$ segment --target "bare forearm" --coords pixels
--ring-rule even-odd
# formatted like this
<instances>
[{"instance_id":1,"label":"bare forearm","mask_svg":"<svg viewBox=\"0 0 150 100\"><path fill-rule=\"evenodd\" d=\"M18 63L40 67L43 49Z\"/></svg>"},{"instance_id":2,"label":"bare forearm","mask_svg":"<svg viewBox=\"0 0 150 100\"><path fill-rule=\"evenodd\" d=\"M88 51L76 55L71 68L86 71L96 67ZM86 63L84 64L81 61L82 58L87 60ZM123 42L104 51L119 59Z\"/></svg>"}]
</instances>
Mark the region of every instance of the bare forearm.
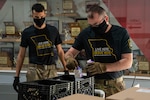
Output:
<instances>
[{"instance_id":1,"label":"bare forearm","mask_svg":"<svg viewBox=\"0 0 150 100\"><path fill-rule=\"evenodd\" d=\"M65 53L65 59L70 58L68 57L72 57L75 58L78 54L80 51L77 50L72 47Z\"/></svg>"},{"instance_id":2,"label":"bare forearm","mask_svg":"<svg viewBox=\"0 0 150 100\"><path fill-rule=\"evenodd\" d=\"M21 46L17 57L16 70L16 76L19 76L21 68L22 68L23 63L25 55L26 49L27 48L22 47Z\"/></svg>"},{"instance_id":3,"label":"bare forearm","mask_svg":"<svg viewBox=\"0 0 150 100\"><path fill-rule=\"evenodd\" d=\"M133 59L132 58L132 54L129 54L129 57L123 58L120 60L114 63L112 63L106 64L106 72L119 71L124 70L130 68L131 68Z\"/></svg>"},{"instance_id":4,"label":"bare forearm","mask_svg":"<svg viewBox=\"0 0 150 100\"><path fill-rule=\"evenodd\" d=\"M66 51L65 58L66 59L70 57L73 57L74 59L74 55L70 52L68 51L67 53Z\"/></svg>"},{"instance_id":5,"label":"bare forearm","mask_svg":"<svg viewBox=\"0 0 150 100\"><path fill-rule=\"evenodd\" d=\"M16 76L19 77L20 71L22 67L23 63L23 59L19 57L17 58L16 69Z\"/></svg>"},{"instance_id":6,"label":"bare forearm","mask_svg":"<svg viewBox=\"0 0 150 100\"><path fill-rule=\"evenodd\" d=\"M62 63L65 70L67 69L66 66L66 64L64 56L64 52L63 51L59 51L61 52L58 52L58 57L59 55L60 60Z\"/></svg>"}]
</instances>

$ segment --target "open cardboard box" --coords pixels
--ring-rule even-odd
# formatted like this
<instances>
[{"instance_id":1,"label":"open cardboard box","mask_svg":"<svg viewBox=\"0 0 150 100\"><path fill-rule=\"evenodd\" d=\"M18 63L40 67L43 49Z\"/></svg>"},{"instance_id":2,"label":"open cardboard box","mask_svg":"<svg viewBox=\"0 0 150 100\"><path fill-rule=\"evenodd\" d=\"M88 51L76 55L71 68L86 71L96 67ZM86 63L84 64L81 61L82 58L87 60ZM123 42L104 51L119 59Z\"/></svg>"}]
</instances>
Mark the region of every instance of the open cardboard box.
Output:
<instances>
[{"instance_id":1,"label":"open cardboard box","mask_svg":"<svg viewBox=\"0 0 150 100\"><path fill-rule=\"evenodd\" d=\"M107 100L149 100L150 98L150 88L135 87L131 87L133 88L130 88L115 94L110 96L105 99Z\"/></svg>"},{"instance_id":2,"label":"open cardboard box","mask_svg":"<svg viewBox=\"0 0 150 100\"><path fill-rule=\"evenodd\" d=\"M68 96L58 99L59 100L106 100L104 99L103 98L90 95L80 94L75 94Z\"/></svg>"}]
</instances>

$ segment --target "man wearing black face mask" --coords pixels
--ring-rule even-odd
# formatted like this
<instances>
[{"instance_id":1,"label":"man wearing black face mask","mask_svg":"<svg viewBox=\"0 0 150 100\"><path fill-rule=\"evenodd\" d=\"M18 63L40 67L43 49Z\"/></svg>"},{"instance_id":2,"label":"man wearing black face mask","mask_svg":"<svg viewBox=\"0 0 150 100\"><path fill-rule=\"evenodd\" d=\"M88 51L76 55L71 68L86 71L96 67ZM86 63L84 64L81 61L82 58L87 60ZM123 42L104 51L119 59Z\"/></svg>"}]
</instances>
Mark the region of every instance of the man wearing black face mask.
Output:
<instances>
[{"instance_id":1,"label":"man wearing black face mask","mask_svg":"<svg viewBox=\"0 0 150 100\"><path fill-rule=\"evenodd\" d=\"M49 78L57 76L57 73L55 60L54 46L56 47L57 51L57 53L64 67L64 70L65 74L69 74L68 70L67 72L66 63L64 57L64 52L61 46L62 41L61 41L59 33L56 27L49 25L45 23L45 19L46 15L45 11L44 6L38 3L37 3L32 6L32 15L34 23L34 24L25 29L24 30L22 33L20 46L19 53L17 58L16 69L16 73L13 85L14 89L18 92L19 77L20 71L22 67L26 52L26 48L28 47L29 59L29 65L26 76L27 80L27 81L31 81L36 80Z\"/></svg>"},{"instance_id":2,"label":"man wearing black face mask","mask_svg":"<svg viewBox=\"0 0 150 100\"><path fill-rule=\"evenodd\" d=\"M107 25L105 20L102 20L104 21L100 24L96 26L92 26L91 24L92 30L95 32L93 33L100 34L104 34L108 26L109 25Z\"/></svg>"},{"instance_id":3,"label":"man wearing black face mask","mask_svg":"<svg viewBox=\"0 0 150 100\"><path fill-rule=\"evenodd\" d=\"M42 18L38 19L34 18L34 23L39 27L41 27L43 24L45 20L45 18Z\"/></svg>"},{"instance_id":4,"label":"man wearing black face mask","mask_svg":"<svg viewBox=\"0 0 150 100\"><path fill-rule=\"evenodd\" d=\"M87 16L88 22L90 26L84 29L77 37L74 43L70 49L66 52L65 56L66 62L67 60L66 67L69 69L74 69L76 66L77 61L75 59L76 55L84 48L86 55L88 61L90 59L85 67L88 76L94 76L95 78L95 88L103 90L106 94L106 97L123 90L125 89L125 85L123 79L123 70L130 68L132 64L132 53L130 41L130 37L126 29L119 26L113 25L109 23L109 19L108 16L103 8L97 5L93 5L87 12Z\"/></svg>"}]
</instances>

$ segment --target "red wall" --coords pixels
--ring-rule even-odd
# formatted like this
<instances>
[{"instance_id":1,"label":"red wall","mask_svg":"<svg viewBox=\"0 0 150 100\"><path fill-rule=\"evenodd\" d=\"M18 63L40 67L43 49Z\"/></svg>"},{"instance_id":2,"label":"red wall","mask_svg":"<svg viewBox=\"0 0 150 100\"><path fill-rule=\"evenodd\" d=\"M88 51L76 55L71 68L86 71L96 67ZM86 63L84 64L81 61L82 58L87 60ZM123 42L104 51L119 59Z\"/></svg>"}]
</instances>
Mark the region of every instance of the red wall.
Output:
<instances>
[{"instance_id":1,"label":"red wall","mask_svg":"<svg viewBox=\"0 0 150 100\"><path fill-rule=\"evenodd\" d=\"M115 17L121 25L127 29L130 35L133 40L143 53L148 60L150 61L150 28L150 14L149 10L150 6L150 0L103 0L103 1L106 5L110 11Z\"/></svg>"}]
</instances>

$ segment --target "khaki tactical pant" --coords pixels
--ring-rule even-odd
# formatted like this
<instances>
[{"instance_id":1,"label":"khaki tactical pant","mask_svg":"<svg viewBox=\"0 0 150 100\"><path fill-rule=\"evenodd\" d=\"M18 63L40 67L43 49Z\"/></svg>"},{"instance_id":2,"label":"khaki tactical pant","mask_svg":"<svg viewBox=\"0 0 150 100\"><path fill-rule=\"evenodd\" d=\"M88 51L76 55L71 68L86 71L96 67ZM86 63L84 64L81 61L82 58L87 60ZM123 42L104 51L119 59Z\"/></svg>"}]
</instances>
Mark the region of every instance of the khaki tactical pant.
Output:
<instances>
[{"instance_id":1,"label":"khaki tactical pant","mask_svg":"<svg viewBox=\"0 0 150 100\"><path fill-rule=\"evenodd\" d=\"M123 90L125 90L125 82L123 81L123 77L120 77L114 80L101 80L95 79L95 89L99 89L104 91L105 93L105 97L107 97L114 94Z\"/></svg>"},{"instance_id":2,"label":"khaki tactical pant","mask_svg":"<svg viewBox=\"0 0 150 100\"><path fill-rule=\"evenodd\" d=\"M55 65L44 65L46 66L34 64L30 64L28 69L27 72L26 76L27 80L27 81L31 81L45 79L55 77L57 76L57 72L56 67Z\"/></svg>"}]
</instances>

